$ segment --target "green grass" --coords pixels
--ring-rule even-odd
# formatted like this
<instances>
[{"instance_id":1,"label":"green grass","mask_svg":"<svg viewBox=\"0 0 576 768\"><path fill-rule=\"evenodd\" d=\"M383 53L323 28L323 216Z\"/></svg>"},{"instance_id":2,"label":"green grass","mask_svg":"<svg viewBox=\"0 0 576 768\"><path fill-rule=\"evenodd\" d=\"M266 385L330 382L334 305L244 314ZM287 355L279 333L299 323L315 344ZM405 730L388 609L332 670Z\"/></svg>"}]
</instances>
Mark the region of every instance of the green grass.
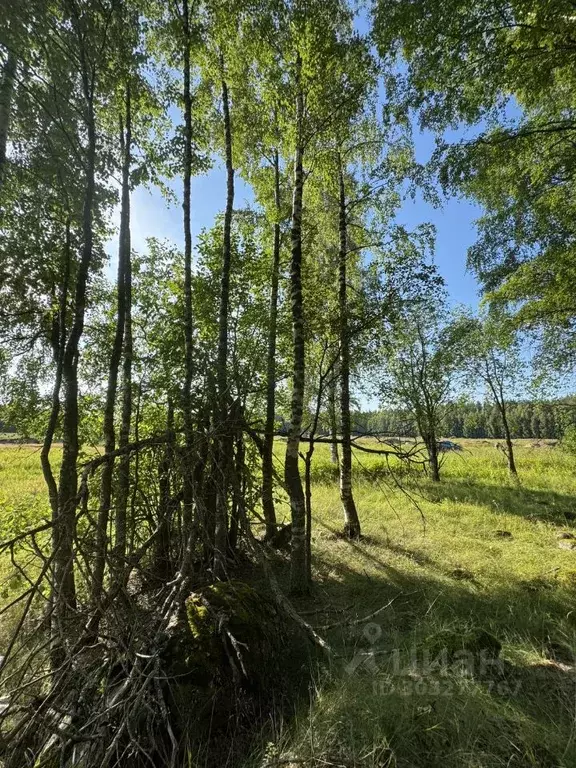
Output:
<instances>
[{"instance_id":1,"label":"green grass","mask_svg":"<svg viewBox=\"0 0 576 768\"><path fill-rule=\"evenodd\" d=\"M29 525L35 525L50 512L46 489L40 466L40 446L26 444L14 446L0 444L0 540L7 539L12 532L17 533ZM56 456L60 453L60 449L55 449Z\"/></svg>"},{"instance_id":2,"label":"green grass","mask_svg":"<svg viewBox=\"0 0 576 768\"><path fill-rule=\"evenodd\" d=\"M503 455L490 444L463 440L467 452L446 456L440 485L432 485L420 471L398 471L399 489L384 460L368 454L357 455L355 496L365 535L359 543L340 538L342 523L335 468L330 464L328 446L317 446L313 467L314 553L315 585L311 597L298 602L298 609L328 638L334 652L328 668L320 672L315 693L290 724L276 726L274 739L250 765L379 768L573 768L576 764L576 676L574 665L549 658L550 642L563 652L576 651L576 551L562 548L572 541L558 538L561 533L576 533L576 524L569 519L576 510L576 459L558 449L517 442L520 485L509 479ZM0 446L0 538L49 514L37 447ZM441 649L455 650L482 630L502 643L502 666L483 670L474 656L474 670L457 665L452 656L427 671L426 654L442 659ZM5 561L0 574L8 585L14 575ZM387 605L385 609L366 622L361 619ZM279 512L287 517L287 505L279 505Z\"/></svg>"},{"instance_id":3,"label":"green grass","mask_svg":"<svg viewBox=\"0 0 576 768\"><path fill-rule=\"evenodd\" d=\"M37 525L50 517L50 510L46 488L40 467L40 446L27 444L17 445L0 444L0 541L5 541L22 532ZM13 565L10 555L7 551L0 558L0 608L8 603L28 586L23 575ZM11 636L12 629L19 617L19 605L0 616L0 655L8 643ZM27 572L31 575L38 569L39 560L27 544L23 544L15 550L15 561L26 568ZM44 533L37 538L40 544L49 538L49 533ZM54 461L57 466L61 449L56 448L54 452Z\"/></svg>"},{"instance_id":4,"label":"green grass","mask_svg":"<svg viewBox=\"0 0 576 768\"><path fill-rule=\"evenodd\" d=\"M312 597L300 605L318 626L336 624L328 633L336 655L310 706L270 749L284 760L294 757L293 765L332 766L451 768L534 768L576 765L575 733L576 683L574 667L550 660L547 646L552 641L565 651L576 651L576 551L560 548L559 533L576 532L564 513L576 512L576 461L556 448L533 448L519 441L517 452L521 486L509 479L503 457L492 445L464 441L471 451L446 457L441 486L434 487L418 473L403 474L402 485L418 506L392 483L382 460L366 455L359 456L364 468L354 491L365 538L356 544L342 539L338 491L333 482L317 482L314 488L315 533L313 539L316 583ZM503 664L495 670L461 670L455 663L426 672L425 655L461 645L460 638L484 630L501 642ZM316 457L316 476L327 479L333 471L324 445ZM369 622L352 623L392 601L391 605ZM374 659L356 654L374 651ZM354 669L348 665L356 659L362 662ZM504 538L496 532L505 530L512 536Z\"/></svg>"}]
</instances>

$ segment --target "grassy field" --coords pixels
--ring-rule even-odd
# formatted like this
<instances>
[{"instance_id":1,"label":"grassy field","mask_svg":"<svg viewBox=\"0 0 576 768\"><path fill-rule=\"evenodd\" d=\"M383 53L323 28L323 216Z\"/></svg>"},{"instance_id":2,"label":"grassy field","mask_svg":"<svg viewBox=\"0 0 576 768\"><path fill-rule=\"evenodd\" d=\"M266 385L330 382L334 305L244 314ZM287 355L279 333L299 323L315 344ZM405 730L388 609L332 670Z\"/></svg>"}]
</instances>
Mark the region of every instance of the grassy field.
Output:
<instances>
[{"instance_id":1,"label":"grassy field","mask_svg":"<svg viewBox=\"0 0 576 768\"><path fill-rule=\"evenodd\" d=\"M401 476L403 490L396 488L382 461L362 454L355 494L365 537L357 544L340 538L340 508L336 484L327 480L333 472L325 447L318 451L314 495L315 526L314 545L316 586L313 598L299 606L317 626L326 626L336 657L329 672L322 677L316 696L294 726L268 750L287 765L332 766L451 768L547 768L576 765L576 679L572 662L576 643L576 551L567 535L576 535L576 460L554 447L531 447L530 442L516 444L521 486L509 480L503 455L491 444L463 440L466 452L446 457L441 485L434 487L418 474ZM477 638L495 641L501 644L500 663L482 665L481 653L451 654ZM363 622L362 618L388 605L377 615Z\"/></svg>"},{"instance_id":2,"label":"grassy field","mask_svg":"<svg viewBox=\"0 0 576 768\"><path fill-rule=\"evenodd\" d=\"M517 443L520 484L513 483L506 472L504 456L490 443L463 441L466 451L445 457L442 483L434 487L419 471L397 472L393 478L384 460L364 453L357 456L355 496L365 535L359 543L340 538L341 515L335 471L326 446L318 446L313 466L314 550L315 587L312 596L298 603L299 610L331 643L334 653L328 668L320 671L315 694L290 725L276 724L276 735L251 762L251 766L378 768L572 768L576 765L576 677L573 654L576 649L576 547L576 478L576 460L558 448ZM0 538L37 520L48 512L37 447L0 446ZM4 598L15 574L3 563Z\"/></svg>"}]
</instances>

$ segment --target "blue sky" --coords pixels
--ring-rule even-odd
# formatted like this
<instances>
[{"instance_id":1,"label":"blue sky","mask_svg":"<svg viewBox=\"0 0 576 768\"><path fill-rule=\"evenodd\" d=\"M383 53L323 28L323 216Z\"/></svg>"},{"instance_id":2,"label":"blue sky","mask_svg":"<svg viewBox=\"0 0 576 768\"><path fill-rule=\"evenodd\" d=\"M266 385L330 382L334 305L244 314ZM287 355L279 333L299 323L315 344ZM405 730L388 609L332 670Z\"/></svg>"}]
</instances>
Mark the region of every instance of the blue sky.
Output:
<instances>
[{"instance_id":1,"label":"blue sky","mask_svg":"<svg viewBox=\"0 0 576 768\"><path fill-rule=\"evenodd\" d=\"M479 214L480 210L464 200L453 199L446 201L441 208L436 208L419 198L405 202L398 219L410 229L425 221L432 222L437 229L435 262L445 280L451 303L477 305L478 299L478 285L473 276L466 271L466 250L475 240L474 220ZM133 248L141 252L146 248L146 237L165 238L182 247L183 243L182 226L182 211L180 203L169 206L158 191L148 191L140 187L134 193L132 199L132 234ZM192 224L194 240L202 228L211 226L215 217L222 209L225 199L225 171L219 165L205 175L192 179ZM433 136L415 133L415 145L417 160L423 162L428 158L434 146ZM236 182L235 207L239 208L252 200L250 189L237 177ZM356 394L360 409L378 409L380 399L375 395L370 396L366 391L359 390ZM178 181L173 187L180 201L181 186ZM117 246L115 240L111 245L115 252Z\"/></svg>"},{"instance_id":2,"label":"blue sky","mask_svg":"<svg viewBox=\"0 0 576 768\"><path fill-rule=\"evenodd\" d=\"M476 236L475 220L480 214L480 208L463 199L458 198L442 199L442 207L434 207L417 196L415 200L406 201L398 216L400 222L404 224L410 229L423 222L431 222L436 227L436 237L435 260L440 273L445 280L451 302L455 304L466 304L476 306L479 299L479 285L475 278L466 268L467 249L474 243ZM421 132L413 125L413 136L416 160L421 163L426 163L430 158L435 146L433 134ZM454 142L463 137L464 133L453 132L450 137Z\"/></svg>"},{"instance_id":3,"label":"blue sky","mask_svg":"<svg viewBox=\"0 0 576 768\"><path fill-rule=\"evenodd\" d=\"M479 300L477 280L466 269L466 252L476 239L474 221L481 211L466 200L454 199L444 200L442 207L435 207L418 197L406 201L398 215L398 222L411 229L425 222L431 222L436 228L435 263L445 281L451 303L476 306ZM171 184L178 202L169 204L157 190L136 189L132 197L132 241L134 250L145 251L147 237L164 238L182 248L183 242L181 181L176 180ZM221 163L217 163L208 173L192 180L192 228L194 242L202 229L212 226L216 215L223 210L226 192L225 173ZM429 159L435 147L434 136L428 132L421 132L415 122L413 133L416 161L424 163ZM238 209L253 201L251 189L236 175L235 206ZM358 393L363 408L377 408L377 399ZM116 269L117 239L108 244L112 258L111 271ZM449 138L456 141L464 136L464 132L452 132Z\"/></svg>"},{"instance_id":4,"label":"blue sky","mask_svg":"<svg viewBox=\"0 0 576 768\"><path fill-rule=\"evenodd\" d=\"M426 221L435 224L437 235L435 260L441 274L445 280L451 302L476 305L478 301L478 285L474 277L466 271L466 251L475 239L474 219L478 217L479 210L465 200L448 199L441 208L435 208L421 199L405 202L398 221L410 229ZM150 191L140 188L134 193L132 202L133 246L138 251L144 250L146 238L151 236L168 239L179 246L183 246L181 203L169 206L158 191ZM192 179L192 229L194 238L203 228L212 226L214 218L223 208L226 194L224 170L220 163L205 175ZM413 133L416 161L424 163L429 159L434 148L434 136L428 132L420 132L414 123ZM239 208L253 200L250 190L237 175L236 181L235 207ZM366 13L362 12L356 16L355 27L362 34L368 33L370 26ZM456 141L464 136L463 132L450 132L449 139ZM181 201L181 184L177 182L172 186ZM117 249L116 240L110 243L110 253L115 254ZM172 110L172 118L178 119L178 111ZM386 96L380 88L380 100Z\"/></svg>"},{"instance_id":5,"label":"blue sky","mask_svg":"<svg viewBox=\"0 0 576 768\"><path fill-rule=\"evenodd\" d=\"M436 253L435 259L440 272L446 281L451 301L455 303L476 304L478 300L478 286L474 276L466 272L466 250L475 240L474 220L479 214L479 209L465 200L455 199L446 200L441 208L435 208L418 197L415 201L407 200L399 215L399 220L410 229L423 222L432 222L437 230ZM179 203L169 205L159 191L140 188L134 192L132 199L132 229L133 247L138 251L144 251L146 238L153 236L167 239L182 247L183 242L182 229L182 211ZM225 198L225 174L220 164L206 174L195 178L192 183L192 226L195 237L205 227L211 226L217 213L222 210ZM417 160L423 162L429 157L434 145L433 136L415 131L414 137ZM235 206L239 208L252 200L250 190L237 176ZM181 185L176 181L173 186L179 200ZM116 240L110 242L110 253L115 254Z\"/></svg>"}]
</instances>

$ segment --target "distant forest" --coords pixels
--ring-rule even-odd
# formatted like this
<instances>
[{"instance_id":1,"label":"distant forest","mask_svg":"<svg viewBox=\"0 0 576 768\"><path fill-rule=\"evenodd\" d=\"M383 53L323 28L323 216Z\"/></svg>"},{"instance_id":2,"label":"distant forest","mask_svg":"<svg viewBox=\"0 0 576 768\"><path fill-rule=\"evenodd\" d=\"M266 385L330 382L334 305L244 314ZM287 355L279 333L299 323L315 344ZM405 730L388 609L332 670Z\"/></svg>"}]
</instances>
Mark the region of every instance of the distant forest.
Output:
<instances>
[{"instance_id":1,"label":"distant forest","mask_svg":"<svg viewBox=\"0 0 576 768\"><path fill-rule=\"evenodd\" d=\"M576 425L576 395L549 401L512 401L506 405L512 439L561 439L567 426ZM497 408L489 402L453 401L444 405L439 432L444 437L504 439L503 428ZM405 409L386 409L377 411L352 412L353 432L395 436L416 437L417 429L413 417ZM18 432L13 425L0 419L0 434ZM328 434L330 430L327 413L318 432ZM280 419L281 425L279 430L282 434L287 422Z\"/></svg>"},{"instance_id":2,"label":"distant forest","mask_svg":"<svg viewBox=\"0 0 576 768\"><path fill-rule=\"evenodd\" d=\"M576 424L576 395L557 400L547 401L516 401L507 404L508 417L512 438L547 439L560 439L568 425ZM447 437L500 439L504 437L502 424L497 408L490 403L463 401L457 401L446 404L440 426L440 434ZM373 433L412 437L416 435L417 431L414 420L406 410L396 409L387 409L374 412L358 412L352 415L355 433Z\"/></svg>"}]
</instances>

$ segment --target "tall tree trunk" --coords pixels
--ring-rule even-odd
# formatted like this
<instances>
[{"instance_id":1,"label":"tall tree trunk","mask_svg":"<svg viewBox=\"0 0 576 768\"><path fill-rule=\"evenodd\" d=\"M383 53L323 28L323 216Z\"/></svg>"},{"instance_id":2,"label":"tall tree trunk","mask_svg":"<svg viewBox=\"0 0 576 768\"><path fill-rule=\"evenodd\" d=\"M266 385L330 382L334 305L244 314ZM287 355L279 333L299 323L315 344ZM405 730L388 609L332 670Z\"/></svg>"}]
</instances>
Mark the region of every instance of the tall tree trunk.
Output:
<instances>
[{"instance_id":1,"label":"tall tree trunk","mask_svg":"<svg viewBox=\"0 0 576 768\"><path fill-rule=\"evenodd\" d=\"M344 175L341 158L339 156L339 325L340 347L340 417L342 441L340 468L340 495L344 516L344 534L350 538L359 538L361 533L360 524L352 492L352 458L351 435L350 400L350 347L347 290L347 268L348 246L346 199L345 192Z\"/></svg>"},{"instance_id":2,"label":"tall tree trunk","mask_svg":"<svg viewBox=\"0 0 576 768\"><path fill-rule=\"evenodd\" d=\"M232 159L232 136L228 87L224 75L224 61L221 57L222 78L222 97L224 121L226 170L227 174L227 193L224 220L221 282L220 289L218 350L216 367L218 415L216 422L218 446L216 468L219 473L216 506L214 557L214 575L218 578L224 578L226 574L226 560L228 525L229 474L231 470L230 451L232 446L229 425L228 402L229 398L227 369L228 359L228 324L231 262L231 232L234 198L234 171Z\"/></svg>"},{"instance_id":3,"label":"tall tree trunk","mask_svg":"<svg viewBox=\"0 0 576 768\"><path fill-rule=\"evenodd\" d=\"M126 545L128 533L128 499L130 492L130 454L125 450L130 440L130 432L132 425L132 362L133 352L132 329L132 240L130 230L130 199L128 194L126 202L125 252L124 291L126 306L124 317L124 347L122 355L122 408L120 416L120 428L118 438L118 447L124 450L118 462L118 486L116 494L116 513L114 529L114 559L117 579L122 579L126 563ZM136 472L134 487L136 489L138 481ZM135 422L138 426L138 404ZM135 440L139 439L135 434Z\"/></svg>"},{"instance_id":4,"label":"tall tree trunk","mask_svg":"<svg viewBox=\"0 0 576 768\"><path fill-rule=\"evenodd\" d=\"M172 400L169 396L167 406L166 425L167 439L158 473L159 493L158 516L158 532L154 547L153 573L157 580L162 583L168 581L171 575L170 548L173 503L171 499L171 490L170 473L174 457L174 408Z\"/></svg>"},{"instance_id":5,"label":"tall tree trunk","mask_svg":"<svg viewBox=\"0 0 576 768\"><path fill-rule=\"evenodd\" d=\"M58 485L53 472L50 460L50 452L61 408L60 397L62 384L64 353L66 341L66 327L68 294L71 260L71 221L67 218L65 230L65 241L63 257L63 274L60 289L57 331L53 338L53 351L56 364L55 378L52 393L51 409L48 423L44 437L40 458L43 476L47 486L51 513L51 519L53 530L60 524L59 517L59 500ZM63 653L61 638L62 627L60 621L56 619L55 604L56 592L53 588L50 595L48 608L52 617L52 632L50 656L53 671L57 670L62 661ZM53 539L54 553L56 550L56 537L53 531Z\"/></svg>"},{"instance_id":6,"label":"tall tree trunk","mask_svg":"<svg viewBox=\"0 0 576 768\"><path fill-rule=\"evenodd\" d=\"M242 428L243 418L243 408L238 398L234 403L232 409L232 429L231 440L235 448L233 459L234 469L231 479L232 483L232 504L228 537L228 550L233 557L236 552L241 528L246 519L245 515L244 502L245 485L243 481L245 460L244 437Z\"/></svg>"},{"instance_id":7,"label":"tall tree trunk","mask_svg":"<svg viewBox=\"0 0 576 768\"><path fill-rule=\"evenodd\" d=\"M311 473L312 461L315 448L315 440L318 427L327 378L332 377L334 362L329 367L327 371L323 373L323 363L328 350L326 345L319 368L319 379L314 413L308 436L308 449L303 456L305 469L304 493L305 501L305 529L306 571L308 583L312 582L312 480Z\"/></svg>"},{"instance_id":8,"label":"tall tree trunk","mask_svg":"<svg viewBox=\"0 0 576 768\"><path fill-rule=\"evenodd\" d=\"M305 502L305 523L306 527L305 538L306 562L306 573L308 582L311 583L312 579L312 549L311 545L312 533L312 487L311 472L312 460L315 448L314 435L310 435L309 448L304 456L305 474L304 490Z\"/></svg>"},{"instance_id":9,"label":"tall tree trunk","mask_svg":"<svg viewBox=\"0 0 576 768\"><path fill-rule=\"evenodd\" d=\"M291 421L287 441L285 461L285 480L288 492L291 510L291 564L290 581L292 594L306 594L309 589L306 558L306 518L305 501L299 467L299 449L304 398L305 372L305 349L303 315L302 276L302 205L304 180L302 131L304 114L304 101L300 80L302 62L299 54L296 63L297 98L296 103L296 147L295 151L291 232L291 257L290 288L293 340L293 373L291 407Z\"/></svg>"},{"instance_id":10,"label":"tall tree trunk","mask_svg":"<svg viewBox=\"0 0 576 768\"><path fill-rule=\"evenodd\" d=\"M336 441L338 433L337 417L336 410L336 382L334 377L328 386L328 412L330 432L333 441L330 445L331 462L339 467L340 463L338 445Z\"/></svg>"},{"instance_id":11,"label":"tall tree trunk","mask_svg":"<svg viewBox=\"0 0 576 768\"><path fill-rule=\"evenodd\" d=\"M122 230L124 238L124 298L125 302L123 344L121 397L122 401L119 435L119 449L126 449L130 440L132 413L132 371L133 349L132 318L132 284L130 192L129 183L123 186L122 208L124 215L124 225ZM127 515L130 486L130 454L125 451L120 457L118 467L118 478L116 500L114 560L117 581L124 576L127 535ZM125 170L129 171L131 160L131 143L132 139L131 122L131 100L130 89L126 91L126 130L125 145L126 155ZM137 476L133 487L137 488ZM138 410L135 417L138 424ZM126 181L130 180L128 175Z\"/></svg>"},{"instance_id":12,"label":"tall tree trunk","mask_svg":"<svg viewBox=\"0 0 576 768\"><path fill-rule=\"evenodd\" d=\"M93 255L93 210L95 191L96 128L92 85L89 81L88 67L83 61L83 84L86 101L86 130L87 138L85 168L85 186L82 223L83 243L76 279L73 320L63 354L62 373L65 392L62 429L63 437L63 449L59 480L58 503L58 514L53 529L53 646L52 661L57 667L64 657L62 646L65 638L69 635L68 621L76 606L76 594L74 570L74 543L76 535L77 463L79 451L78 365L79 344L84 328L87 286L88 277Z\"/></svg>"},{"instance_id":13,"label":"tall tree trunk","mask_svg":"<svg viewBox=\"0 0 576 768\"><path fill-rule=\"evenodd\" d=\"M276 220L274 226L273 260L272 265L267 356L266 387L266 414L262 461L262 499L263 511L266 528L266 539L272 537L276 531L277 525L273 494L273 458L275 414L276 370L276 347L280 258L280 176L279 155L276 149L274 155L274 192Z\"/></svg>"},{"instance_id":14,"label":"tall tree trunk","mask_svg":"<svg viewBox=\"0 0 576 768\"><path fill-rule=\"evenodd\" d=\"M5 175L7 156L7 147L10 124L11 111L16 70L16 59L13 52L10 49L7 54L7 58L3 68L2 79L0 85L0 191L2 187Z\"/></svg>"},{"instance_id":15,"label":"tall tree trunk","mask_svg":"<svg viewBox=\"0 0 576 768\"><path fill-rule=\"evenodd\" d=\"M502 422L506 447L506 453L510 474L517 479L518 475L515 460L512 440L507 415L507 410L502 381L496 376L492 375L491 367L489 362L485 359L485 366L484 379L488 384L491 391Z\"/></svg>"},{"instance_id":16,"label":"tall tree trunk","mask_svg":"<svg viewBox=\"0 0 576 768\"><path fill-rule=\"evenodd\" d=\"M202 464L198 463L196 471L201 480L199 487L201 491L202 511L202 527L201 531L204 563L208 569L214 562L214 554L216 503L217 491L216 487L217 469L216 461L218 444L212 437L216 431L217 405L217 393L214 373L211 369L207 372L205 385L206 397L205 412L202 419L202 426L203 430L201 446L200 460Z\"/></svg>"},{"instance_id":17,"label":"tall tree trunk","mask_svg":"<svg viewBox=\"0 0 576 768\"><path fill-rule=\"evenodd\" d=\"M114 421L119 371L122 354L126 319L126 264L130 257L130 191L129 187L131 158L131 122L130 87L127 83L125 99L125 115L120 117L120 144L122 155L121 203L117 279L117 312L115 334L109 363L108 380L103 422L103 429L105 452L110 453L116 449L116 439ZM92 577L92 603L97 606L101 599L108 545L108 528L111 504L114 463L112 459L104 464L101 477L99 509L96 536L96 548L94 566Z\"/></svg>"},{"instance_id":18,"label":"tall tree trunk","mask_svg":"<svg viewBox=\"0 0 576 768\"><path fill-rule=\"evenodd\" d=\"M191 47L190 14L188 0L182 0L183 32L183 100L184 134L183 183L184 268L184 331L185 353L185 371L182 401L186 454L184 458L183 487L183 525L185 538L192 536L192 512L194 492L193 485L193 463L194 444L192 410L193 348L192 268L191 202L192 152L192 106L191 83Z\"/></svg>"}]
</instances>

